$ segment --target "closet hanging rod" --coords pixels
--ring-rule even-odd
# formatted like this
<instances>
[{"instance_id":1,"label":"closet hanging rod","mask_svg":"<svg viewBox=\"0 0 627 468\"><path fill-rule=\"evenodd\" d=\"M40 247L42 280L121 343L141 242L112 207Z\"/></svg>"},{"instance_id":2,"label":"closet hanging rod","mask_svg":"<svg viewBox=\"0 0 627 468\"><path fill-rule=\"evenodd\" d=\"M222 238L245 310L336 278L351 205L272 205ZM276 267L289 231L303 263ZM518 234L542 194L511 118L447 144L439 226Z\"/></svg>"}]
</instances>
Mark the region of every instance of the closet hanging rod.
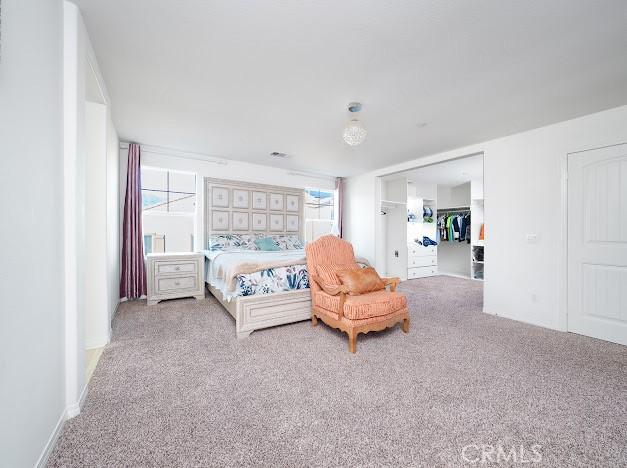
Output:
<instances>
[{"instance_id":1,"label":"closet hanging rod","mask_svg":"<svg viewBox=\"0 0 627 468\"><path fill-rule=\"evenodd\" d=\"M466 211L470 211L470 207L457 207L453 208L441 208L443 209L438 208L437 211L438 212L455 212Z\"/></svg>"}]
</instances>

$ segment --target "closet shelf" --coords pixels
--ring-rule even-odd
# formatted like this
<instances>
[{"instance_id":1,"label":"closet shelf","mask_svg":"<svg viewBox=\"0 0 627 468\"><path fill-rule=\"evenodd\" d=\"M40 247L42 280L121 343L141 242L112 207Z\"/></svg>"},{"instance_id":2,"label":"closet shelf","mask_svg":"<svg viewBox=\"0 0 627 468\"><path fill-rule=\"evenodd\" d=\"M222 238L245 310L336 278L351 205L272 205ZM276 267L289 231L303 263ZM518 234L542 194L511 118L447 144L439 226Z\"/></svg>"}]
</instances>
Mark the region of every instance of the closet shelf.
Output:
<instances>
[{"instance_id":1,"label":"closet shelf","mask_svg":"<svg viewBox=\"0 0 627 468\"><path fill-rule=\"evenodd\" d=\"M381 200L381 205L395 206L399 206L406 205L406 203L404 202L393 201L385 200Z\"/></svg>"}]
</instances>

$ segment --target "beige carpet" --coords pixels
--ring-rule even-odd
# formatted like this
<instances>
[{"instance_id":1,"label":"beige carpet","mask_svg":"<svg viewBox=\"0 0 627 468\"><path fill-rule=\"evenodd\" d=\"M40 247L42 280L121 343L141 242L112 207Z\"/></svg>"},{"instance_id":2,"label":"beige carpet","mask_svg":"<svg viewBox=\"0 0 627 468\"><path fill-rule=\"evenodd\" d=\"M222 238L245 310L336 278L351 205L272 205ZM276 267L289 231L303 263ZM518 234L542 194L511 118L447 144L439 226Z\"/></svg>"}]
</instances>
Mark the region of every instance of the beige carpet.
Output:
<instances>
[{"instance_id":1,"label":"beige carpet","mask_svg":"<svg viewBox=\"0 0 627 468\"><path fill-rule=\"evenodd\" d=\"M49 462L50 466L408 466L627 466L627 348L575 335L552 331L482 314L481 283L455 278L439 277L405 282L401 288L408 294L412 324L407 336L398 327L379 334L359 335L357 355L348 354L346 336L323 325L313 328L306 322L255 332L246 340L236 341L233 320L214 299L169 301L147 309L144 302L122 304L114 322L114 340L105 350L92 379L85 408L81 414L68 422Z\"/></svg>"}]
</instances>

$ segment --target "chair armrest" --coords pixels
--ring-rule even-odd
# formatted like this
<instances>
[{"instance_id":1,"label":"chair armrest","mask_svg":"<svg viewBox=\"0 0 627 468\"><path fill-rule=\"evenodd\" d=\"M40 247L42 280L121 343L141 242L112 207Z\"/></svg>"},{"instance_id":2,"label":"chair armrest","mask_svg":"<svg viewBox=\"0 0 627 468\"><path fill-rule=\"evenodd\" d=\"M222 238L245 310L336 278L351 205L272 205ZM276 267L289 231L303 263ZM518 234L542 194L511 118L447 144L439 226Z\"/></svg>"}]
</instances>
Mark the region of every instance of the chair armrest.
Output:
<instances>
[{"instance_id":1,"label":"chair armrest","mask_svg":"<svg viewBox=\"0 0 627 468\"><path fill-rule=\"evenodd\" d=\"M310 278L327 294L333 296L340 295L339 311L337 311L340 321L343 317L343 311L346 298L346 295L349 291L347 287L343 285L337 286L332 287L324 284L324 283L320 277L315 275L310 275Z\"/></svg>"},{"instance_id":2,"label":"chair armrest","mask_svg":"<svg viewBox=\"0 0 627 468\"><path fill-rule=\"evenodd\" d=\"M391 292L395 292L396 288L400 282L400 278L396 277L391 277L393 278L382 278L383 281L386 287L390 285L390 290Z\"/></svg>"}]
</instances>

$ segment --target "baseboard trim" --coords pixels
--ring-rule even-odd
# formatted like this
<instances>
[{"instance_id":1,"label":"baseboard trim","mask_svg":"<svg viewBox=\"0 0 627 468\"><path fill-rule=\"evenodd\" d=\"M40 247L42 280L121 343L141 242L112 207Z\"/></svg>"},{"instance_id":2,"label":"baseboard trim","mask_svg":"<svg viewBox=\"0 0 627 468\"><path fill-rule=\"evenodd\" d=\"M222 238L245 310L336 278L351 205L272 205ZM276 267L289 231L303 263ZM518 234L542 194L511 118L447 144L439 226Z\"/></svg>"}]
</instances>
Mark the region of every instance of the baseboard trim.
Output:
<instances>
[{"instance_id":1,"label":"baseboard trim","mask_svg":"<svg viewBox=\"0 0 627 468\"><path fill-rule=\"evenodd\" d=\"M85 348L86 350L98 348L101 348L109 344L110 340L110 328L106 336L101 336L91 340L85 342Z\"/></svg>"},{"instance_id":2,"label":"baseboard trim","mask_svg":"<svg viewBox=\"0 0 627 468\"><path fill-rule=\"evenodd\" d=\"M66 408L66 419L70 419L80 414L87 396L88 392L88 387L89 386L85 385L77 403L70 405Z\"/></svg>"},{"instance_id":3,"label":"baseboard trim","mask_svg":"<svg viewBox=\"0 0 627 468\"><path fill-rule=\"evenodd\" d=\"M45 445L43 450L40 456L35 465L36 468L42 468L46 466L48 462L50 456L58 440L64 426L66 419L66 411L64 410L61 414L48 440Z\"/></svg>"},{"instance_id":4,"label":"baseboard trim","mask_svg":"<svg viewBox=\"0 0 627 468\"><path fill-rule=\"evenodd\" d=\"M47 464L50 456L60 436L66 421L80 414L81 410L82 409L88 393L88 386L86 385L82 392L78 402L65 408L61 414L40 456L35 465L36 468L44 468Z\"/></svg>"}]
</instances>

